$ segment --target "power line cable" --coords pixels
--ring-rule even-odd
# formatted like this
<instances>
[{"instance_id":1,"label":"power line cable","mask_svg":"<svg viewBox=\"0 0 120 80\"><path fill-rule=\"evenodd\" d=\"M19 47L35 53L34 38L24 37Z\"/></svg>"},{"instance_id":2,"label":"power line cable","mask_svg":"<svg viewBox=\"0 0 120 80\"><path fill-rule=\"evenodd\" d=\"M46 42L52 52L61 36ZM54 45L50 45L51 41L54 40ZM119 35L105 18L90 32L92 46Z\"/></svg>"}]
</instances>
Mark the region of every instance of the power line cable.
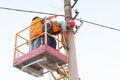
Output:
<instances>
[{"instance_id":1,"label":"power line cable","mask_svg":"<svg viewBox=\"0 0 120 80\"><path fill-rule=\"evenodd\" d=\"M49 3L48 3L51 7L59 11L63 11L63 10L59 8L54 6L53 4Z\"/></svg>"},{"instance_id":2,"label":"power line cable","mask_svg":"<svg viewBox=\"0 0 120 80\"><path fill-rule=\"evenodd\" d=\"M35 11L31 11L18 9L8 8L4 7L0 7L0 9L10 10L15 11L25 12L34 13L43 14L52 15L56 15L52 13L39 12ZM118 29L111 27L99 24L88 21L84 20L81 20L87 23L99 26L110 29L118 31L120 31L120 29ZM66 16L64 15L58 15L64 17ZM74 20L79 20L80 22L80 19L76 19Z\"/></svg>"},{"instance_id":3,"label":"power line cable","mask_svg":"<svg viewBox=\"0 0 120 80\"><path fill-rule=\"evenodd\" d=\"M103 25L91 22L90 21L82 20L84 22L95 25L106 28L118 31L120 31L120 29L115 28ZM79 20L81 19L77 19L75 20Z\"/></svg>"},{"instance_id":4,"label":"power line cable","mask_svg":"<svg viewBox=\"0 0 120 80\"><path fill-rule=\"evenodd\" d=\"M31 11L18 9L8 8L4 7L0 7L0 9L10 10L15 11L25 12L34 13L43 14L52 15L56 15L52 13L39 12L35 11ZM64 15L60 15L58 16L63 16L64 18Z\"/></svg>"}]
</instances>

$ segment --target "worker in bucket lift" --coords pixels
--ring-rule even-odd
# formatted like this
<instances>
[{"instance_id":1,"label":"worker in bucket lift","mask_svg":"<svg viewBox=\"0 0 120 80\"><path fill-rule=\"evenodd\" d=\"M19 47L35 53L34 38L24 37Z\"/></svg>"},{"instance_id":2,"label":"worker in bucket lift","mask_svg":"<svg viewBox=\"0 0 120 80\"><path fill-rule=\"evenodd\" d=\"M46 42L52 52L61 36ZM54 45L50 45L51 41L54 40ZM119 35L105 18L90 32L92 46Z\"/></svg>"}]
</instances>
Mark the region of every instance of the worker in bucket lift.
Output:
<instances>
[{"instance_id":1,"label":"worker in bucket lift","mask_svg":"<svg viewBox=\"0 0 120 80\"><path fill-rule=\"evenodd\" d=\"M47 23L47 29L48 33L53 34L51 35L56 35L60 33L61 33L62 37L62 40L65 39L65 44L66 42L65 46L66 44L65 48L68 50L69 50L68 39L67 33L67 29L68 29L75 26L75 24L74 20L68 20L66 23L62 21L58 22L59 21L51 21ZM47 44L53 48L56 49L56 40L52 37L48 35L47 38L47 42L48 40ZM43 35L42 40L44 45L45 43L45 39ZM45 31L45 27L43 27L42 30L43 33Z\"/></svg>"},{"instance_id":2,"label":"worker in bucket lift","mask_svg":"<svg viewBox=\"0 0 120 80\"><path fill-rule=\"evenodd\" d=\"M45 19L43 18L41 18L37 16L33 18L29 29L30 35L30 51L31 51L37 48L41 45L41 36L39 36L42 32L42 27L45 21ZM55 15L47 17L47 20L49 20L57 16L58 15Z\"/></svg>"}]
</instances>

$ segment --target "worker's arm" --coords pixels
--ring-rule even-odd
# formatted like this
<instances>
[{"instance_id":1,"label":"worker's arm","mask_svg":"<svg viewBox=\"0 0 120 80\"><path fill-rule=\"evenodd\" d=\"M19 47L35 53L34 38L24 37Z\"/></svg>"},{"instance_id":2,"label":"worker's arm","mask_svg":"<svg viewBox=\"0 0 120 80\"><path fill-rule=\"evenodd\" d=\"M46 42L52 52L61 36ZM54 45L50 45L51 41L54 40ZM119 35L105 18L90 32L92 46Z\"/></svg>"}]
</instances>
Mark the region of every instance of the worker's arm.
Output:
<instances>
[{"instance_id":1,"label":"worker's arm","mask_svg":"<svg viewBox=\"0 0 120 80\"><path fill-rule=\"evenodd\" d=\"M62 32L63 37L65 40L65 42L68 42L68 37L66 32L67 31L63 29Z\"/></svg>"},{"instance_id":2,"label":"worker's arm","mask_svg":"<svg viewBox=\"0 0 120 80\"><path fill-rule=\"evenodd\" d=\"M56 14L55 15L47 17L46 16L47 20L53 19L51 18L55 18L59 15ZM43 25L45 22L45 18L42 18L41 21Z\"/></svg>"},{"instance_id":3,"label":"worker's arm","mask_svg":"<svg viewBox=\"0 0 120 80\"><path fill-rule=\"evenodd\" d=\"M66 25L65 22L61 21L60 23L59 21L59 25L61 28L62 40L60 41L64 41L65 39L65 42L64 42L67 49L68 51L69 49L68 38L66 29Z\"/></svg>"},{"instance_id":4,"label":"worker's arm","mask_svg":"<svg viewBox=\"0 0 120 80\"><path fill-rule=\"evenodd\" d=\"M70 47L69 48L68 39L68 38L66 30L63 29L62 32L62 40L65 40L65 47L68 51Z\"/></svg>"},{"instance_id":5,"label":"worker's arm","mask_svg":"<svg viewBox=\"0 0 120 80\"><path fill-rule=\"evenodd\" d=\"M49 20L53 18L55 18L59 15L56 14L55 15L47 17L47 20Z\"/></svg>"}]
</instances>

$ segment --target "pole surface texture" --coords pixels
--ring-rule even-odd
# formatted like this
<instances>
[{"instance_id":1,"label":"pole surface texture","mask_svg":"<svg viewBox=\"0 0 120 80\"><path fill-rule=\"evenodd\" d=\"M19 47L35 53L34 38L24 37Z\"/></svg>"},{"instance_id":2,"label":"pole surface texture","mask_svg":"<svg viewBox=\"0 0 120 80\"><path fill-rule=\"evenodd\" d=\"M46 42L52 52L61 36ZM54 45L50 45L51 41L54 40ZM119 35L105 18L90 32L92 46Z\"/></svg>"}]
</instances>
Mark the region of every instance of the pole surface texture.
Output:
<instances>
[{"instance_id":1,"label":"pole surface texture","mask_svg":"<svg viewBox=\"0 0 120 80\"><path fill-rule=\"evenodd\" d=\"M69 75L69 80L78 80L78 71L77 66L76 53L75 45L74 36L73 29L68 29L67 32L68 37L68 41L70 48L68 52L69 56L68 54L68 61ZM69 0L64 0L64 5L65 17L65 21L72 19L72 15L71 6L71 1Z\"/></svg>"}]
</instances>

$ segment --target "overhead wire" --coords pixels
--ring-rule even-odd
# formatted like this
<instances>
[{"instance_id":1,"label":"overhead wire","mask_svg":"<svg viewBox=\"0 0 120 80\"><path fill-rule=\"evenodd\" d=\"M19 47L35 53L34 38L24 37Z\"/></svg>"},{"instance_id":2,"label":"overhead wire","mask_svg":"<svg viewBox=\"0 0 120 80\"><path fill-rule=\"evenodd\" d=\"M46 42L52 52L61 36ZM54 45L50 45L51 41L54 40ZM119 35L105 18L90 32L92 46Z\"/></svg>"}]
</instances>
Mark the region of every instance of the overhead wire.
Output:
<instances>
[{"instance_id":1,"label":"overhead wire","mask_svg":"<svg viewBox=\"0 0 120 80\"><path fill-rule=\"evenodd\" d=\"M91 24L95 25L106 28L118 31L120 31L120 29L115 28L103 25L96 23L84 20L80 19L75 19L77 20L85 22Z\"/></svg>"},{"instance_id":2,"label":"overhead wire","mask_svg":"<svg viewBox=\"0 0 120 80\"><path fill-rule=\"evenodd\" d=\"M56 14L50 13L40 12L34 11L30 11L26 10L16 9L4 7L0 7L0 9L10 10L14 11L27 12L32 13L45 14L50 15L54 15ZM58 16L63 16L64 18L64 15L60 15Z\"/></svg>"},{"instance_id":3,"label":"overhead wire","mask_svg":"<svg viewBox=\"0 0 120 80\"><path fill-rule=\"evenodd\" d=\"M27 12L32 13L45 14L50 15L54 15L56 14L50 13L40 12L34 11L30 11L26 10L16 9L4 7L0 7L0 9L10 10L14 11ZM106 28L118 31L120 31L120 29L115 28L103 25L96 23L84 20L81 21L83 21L87 23L95 25ZM64 15L58 15L64 17L66 16ZM77 18L74 20L79 20L79 21L82 19L77 19Z\"/></svg>"},{"instance_id":4,"label":"overhead wire","mask_svg":"<svg viewBox=\"0 0 120 80\"><path fill-rule=\"evenodd\" d=\"M48 3L51 7L59 11L63 11L63 10L59 8L54 6L53 4L49 3Z\"/></svg>"}]
</instances>

